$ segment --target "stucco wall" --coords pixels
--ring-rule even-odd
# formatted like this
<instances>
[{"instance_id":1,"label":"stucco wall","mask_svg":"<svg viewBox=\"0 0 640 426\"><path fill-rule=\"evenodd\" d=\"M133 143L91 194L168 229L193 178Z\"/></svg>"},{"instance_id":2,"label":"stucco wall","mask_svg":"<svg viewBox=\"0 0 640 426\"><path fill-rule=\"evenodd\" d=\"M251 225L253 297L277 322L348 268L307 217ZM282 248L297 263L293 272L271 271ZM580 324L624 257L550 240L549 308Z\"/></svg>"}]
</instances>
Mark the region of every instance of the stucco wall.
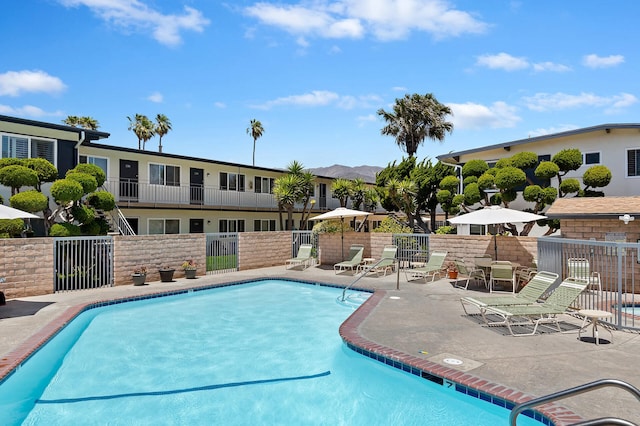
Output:
<instances>
[{"instance_id":1,"label":"stucco wall","mask_svg":"<svg viewBox=\"0 0 640 426\"><path fill-rule=\"evenodd\" d=\"M292 258L291 251L292 240L290 231L281 231L277 232L247 232L239 233L239 238L238 247L239 257L238 261L240 270L252 269L271 266L284 265L285 260Z\"/></svg>"}]
</instances>

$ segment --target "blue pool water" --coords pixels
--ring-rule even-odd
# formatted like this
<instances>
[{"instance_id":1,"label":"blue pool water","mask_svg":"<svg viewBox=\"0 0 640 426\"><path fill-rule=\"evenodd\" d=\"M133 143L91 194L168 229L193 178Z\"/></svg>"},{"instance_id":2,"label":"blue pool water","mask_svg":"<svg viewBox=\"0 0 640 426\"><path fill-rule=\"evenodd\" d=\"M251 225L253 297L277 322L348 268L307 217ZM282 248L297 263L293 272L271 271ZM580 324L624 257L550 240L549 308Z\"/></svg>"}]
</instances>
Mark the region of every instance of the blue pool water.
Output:
<instances>
[{"instance_id":1,"label":"blue pool water","mask_svg":"<svg viewBox=\"0 0 640 426\"><path fill-rule=\"evenodd\" d=\"M83 424L144 425L173 424L195 425L206 424L242 425L247 424L405 425L486 425L507 424L509 411L390 367L353 352L343 344L338 333L339 325L354 311L335 302L340 289L291 282L270 280L92 309L82 314L46 345L0 386L0 408L4 424L51 425ZM531 419L520 415L518 425L540 425Z\"/></svg>"}]
</instances>

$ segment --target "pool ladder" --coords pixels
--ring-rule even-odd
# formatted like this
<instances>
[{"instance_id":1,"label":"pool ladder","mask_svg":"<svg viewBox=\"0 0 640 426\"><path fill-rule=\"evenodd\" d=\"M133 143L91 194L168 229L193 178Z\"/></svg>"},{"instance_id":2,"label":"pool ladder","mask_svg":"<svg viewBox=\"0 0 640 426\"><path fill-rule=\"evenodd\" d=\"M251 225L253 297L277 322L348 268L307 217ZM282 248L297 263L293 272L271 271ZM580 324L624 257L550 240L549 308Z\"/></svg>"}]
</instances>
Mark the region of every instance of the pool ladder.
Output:
<instances>
[{"instance_id":1,"label":"pool ladder","mask_svg":"<svg viewBox=\"0 0 640 426\"><path fill-rule=\"evenodd\" d=\"M620 380L614 379L602 379L596 381L584 384L525 402L517 405L513 408L510 414L510 425L515 426L517 416L526 410L538 405L562 399L605 387L613 386L621 388L631 393L640 401L640 390L632 385ZM635 424L626 420L612 417L605 417L572 424L575 426L617 425L631 426L636 426Z\"/></svg>"},{"instance_id":2,"label":"pool ladder","mask_svg":"<svg viewBox=\"0 0 640 426\"><path fill-rule=\"evenodd\" d=\"M373 269L379 265L382 261L387 259L379 259L376 263L369 265L362 269L362 271L358 277L344 288L340 299L343 303L345 301L345 297L346 291L352 287L361 279L365 276ZM397 258L394 261L394 265L399 275L399 262Z\"/></svg>"}]
</instances>

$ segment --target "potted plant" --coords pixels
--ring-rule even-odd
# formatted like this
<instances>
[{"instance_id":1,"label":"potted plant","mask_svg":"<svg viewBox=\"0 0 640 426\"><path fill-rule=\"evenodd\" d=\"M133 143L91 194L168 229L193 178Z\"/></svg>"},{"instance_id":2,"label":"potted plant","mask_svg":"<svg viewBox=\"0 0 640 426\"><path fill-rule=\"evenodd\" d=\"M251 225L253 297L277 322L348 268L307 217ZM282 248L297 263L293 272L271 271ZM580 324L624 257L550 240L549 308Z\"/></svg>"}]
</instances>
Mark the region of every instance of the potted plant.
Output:
<instances>
[{"instance_id":1,"label":"potted plant","mask_svg":"<svg viewBox=\"0 0 640 426\"><path fill-rule=\"evenodd\" d=\"M175 269L167 265L163 265L159 270L159 271L161 282L172 282Z\"/></svg>"},{"instance_id":2,"label":"potted plant","mask_svg":"<svg viewBox=\"0 0 640 426\"><path fill-rule=\"evenodd\" d=\"M136 267L133 271L131 276L134 284L134 286L140 286L145 284L146 278L146 274L147 272L146 267L142 266L138 267Z\"/></svg>"},{"instance_id":3,"label":"potted plant","mask_svg":"<svg viewBox=\"0 0 640 426\"><path fill-rule=\"evenodd\" d=\"M182 267L185 273L185 277L188 279L195 279L196 277L197 267L197 263L192 259L190 259L183 262Z\"/></svg>"},{"instance_id":4,"label":"potted plant","mask_svg":"<svg viewBox=\"0 0 640 426\"><path fill-rule=\"evenodd\" d=\"M448 262L446 268L448 276L451 279L457 279L458 274L458 270L455 262Z\"/></svg>"}]
</instances>

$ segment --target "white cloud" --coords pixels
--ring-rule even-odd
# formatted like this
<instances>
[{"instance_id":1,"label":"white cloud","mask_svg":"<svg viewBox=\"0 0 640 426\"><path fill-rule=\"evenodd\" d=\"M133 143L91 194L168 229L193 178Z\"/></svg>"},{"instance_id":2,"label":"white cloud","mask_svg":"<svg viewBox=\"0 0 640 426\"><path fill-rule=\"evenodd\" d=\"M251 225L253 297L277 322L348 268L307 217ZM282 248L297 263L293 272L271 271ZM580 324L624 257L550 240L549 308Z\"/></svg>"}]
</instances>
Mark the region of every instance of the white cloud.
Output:
<instances>
[{"instance_id":1,"label":"white cloud","mask_svg":"<svg viewBox=\"0 0 640 426\"><path fill-rule=\"evenodd\" d=\"M294 35L303 35L324 38L363 38L368 32L380 40L392 40L406 38L411 31L420 31L429 33L438 38L461 35L467 33L483 33L488 25L475 18L470 13L454 9L445 0L397 0L393 1L373 0L321 0L313 2L288 5L264 2L257 3L245 9L245 13L257 19L266 25L277 27Z\"/></svg>"},{"instance_id":2,"label":"white cloud","mask_svg":"<svg viewBox=\"0 0 640 426\"><path fill-rule=\"evenodd\" d=\"M592 54L584 56L583 61L583 65L590 68L600 68L613 67L624 63L624 56L620 55L612 55L605 57L601 57L595 54Z\"/></svg>"},{"instance_id":3,"label":"white cloud","mask_svg":"<svg viewBox=\"0 0 640 426\"><path fill-rule=\"evenodd\" d=\"M477 58L476 65L486 67L492 69L502 69L506 71L513 71L528 68L530 65L526 59L521 57L515 57L503 52L495 55L482 55Z\"/></svg>"},{"instance_id":4,"label":"white cloud","mask_svg":"<svg viewBox=\"0 0 640 426\"><path fill-rule=\"evenodd\" d=\"M26 105L22 107L15 108L7 105L0 104L0 113L6 115L20 116L33 117L43 117L56 116L60 117L63 116L63 111L47 112L38 107L30 105Z\"/></svg>"},{"instance_id":5,"label":"white cloud","mask_svg":"<svg viewBox=\"0 0 640 426\"><path fill-rule=\"evenodd\" d=\"M369 115L362 116L358 116L357 119L359 127L363 126L367 123L373 122L377 122L380 118L375 114L367 114Z\"/></svg>"},{"instance_id":6,"label":"white cloud","mask_svg":"<svg viewBox=\"0 0 640 426\"><path fill-rule=\"evenodd\" d=\"M392 88L393 91L402 92L407 92L407 88L403 86L396 86Z\"/></svg>"},{"instance_id":7,"label":"white cloud","mask_svg":"<svg viewBox=\"0 0 640 426\"><path fill-rule=\"evenodd\" d=\"M618 95L607 97L598 96L592 93L581 93L578 95L574 95L563 93L538 93L531 97L527 97L523 98L527 107L531 110L542 112L547 111L560 110L585 107L605 107L618 109L632 105L638 101L635 96L625 93Z\"/></svg>"},{"instance_id":8,"label":"white cloud","mask_svg":"<svg viewBox=\"0 0 640 426\"><path fill-rule=\"evenodd\" d=\"M204 28L210 21L203 16L201 12L185 5L183 15L171 14L163 14L138 0L57 0L63 5L69 7L85 6L92 10L98 17L111 24L127 29L133 29L143 32L150 32L153 38L164 45L173 46L180 44L182 40L180 33L184 30L202 32Z\"/></svg>"},{"instance_id":9,"label":"white cloud","mask_svg":"<svg viewBox=\"0 0 640 426\"><path fill-rule=\"evenodd\" d=\"M553 63L554 62L542 62L533 64L534 71L539 72L549 71L554 72L566 72L571 71L571 68L565 65Z\"/></svg>"},{"instance_id":10,"label":"white cloud","mask_svg":"<svg viewBox=\"0 0 640 426\"><path fill-rule=\"evenodd\" d=\"M319 90L299 95L294 95L283 97L257 105L253 105L254 108L263 109L270 109L274 107L291 105L305 107L318 107L334 105L342 109L366 108L370 108L380 103L380 98L375 95L356 96L346 95L342 96L336 93L328 91L321 91Z\"/></svg>"},{"instance_id":11,"label":"white cloud","mask_svg":"<svg viewBox=\"0 0 640 426\"><path fill-rule=\"evenodd\" d=\"M150 101L156 103L162 103L163 101L163 96L162 94L158 92L153 92L147 99Z\"/></svg>"},{"instance_id":12,"label":"white cloud","mask_svg":"<svg viewBox=\"0 0 640 426\"><path fill-rule=\"evenodd\" d=\"M528 135L530 137L534 137L557 133L574 130L580 127L574 125L568 124L557 126L549 128L541 128L535 129L530 131Z\"/></svg>"},{"instance_id":13,"label":"white cloud","mask_svg":"<svg viewBox=\"0 0 640 426\"><path fill-rule=\"evenodd\" d=\"M31 93L41 93L55 94L66 90L66 85L57 77L51 76L45 72L38 70L31 71L27 70L21 71L9 71L0 75L0 96L11 96L16 97L28 92Z\"/></svg>"},{"instance_id":14,"label":"white cloud","mask_svg":"<svg viewBox=\"0 0 640 426\"><path fill-rule=\"evenodd\" d=\"M214 105L216 108L222 109L226 108L226 104L222 102L215 102Z\"/></svg>"},{"instance_id":15,"label":"white cloud","mask_svg":"<svg viewBox=\"0 0 640 426\"><path fill-rule=\"evenodd\" d=\"M509 105L504 102L498 101L489 106L475 103L468 102L463 104L449 103L446 105L450 107L453 113L451 120L454 124L454 129L508 128L515 127L516 124L522 120L517 114L517 108Z\"/></svg>"}]
</instances>

